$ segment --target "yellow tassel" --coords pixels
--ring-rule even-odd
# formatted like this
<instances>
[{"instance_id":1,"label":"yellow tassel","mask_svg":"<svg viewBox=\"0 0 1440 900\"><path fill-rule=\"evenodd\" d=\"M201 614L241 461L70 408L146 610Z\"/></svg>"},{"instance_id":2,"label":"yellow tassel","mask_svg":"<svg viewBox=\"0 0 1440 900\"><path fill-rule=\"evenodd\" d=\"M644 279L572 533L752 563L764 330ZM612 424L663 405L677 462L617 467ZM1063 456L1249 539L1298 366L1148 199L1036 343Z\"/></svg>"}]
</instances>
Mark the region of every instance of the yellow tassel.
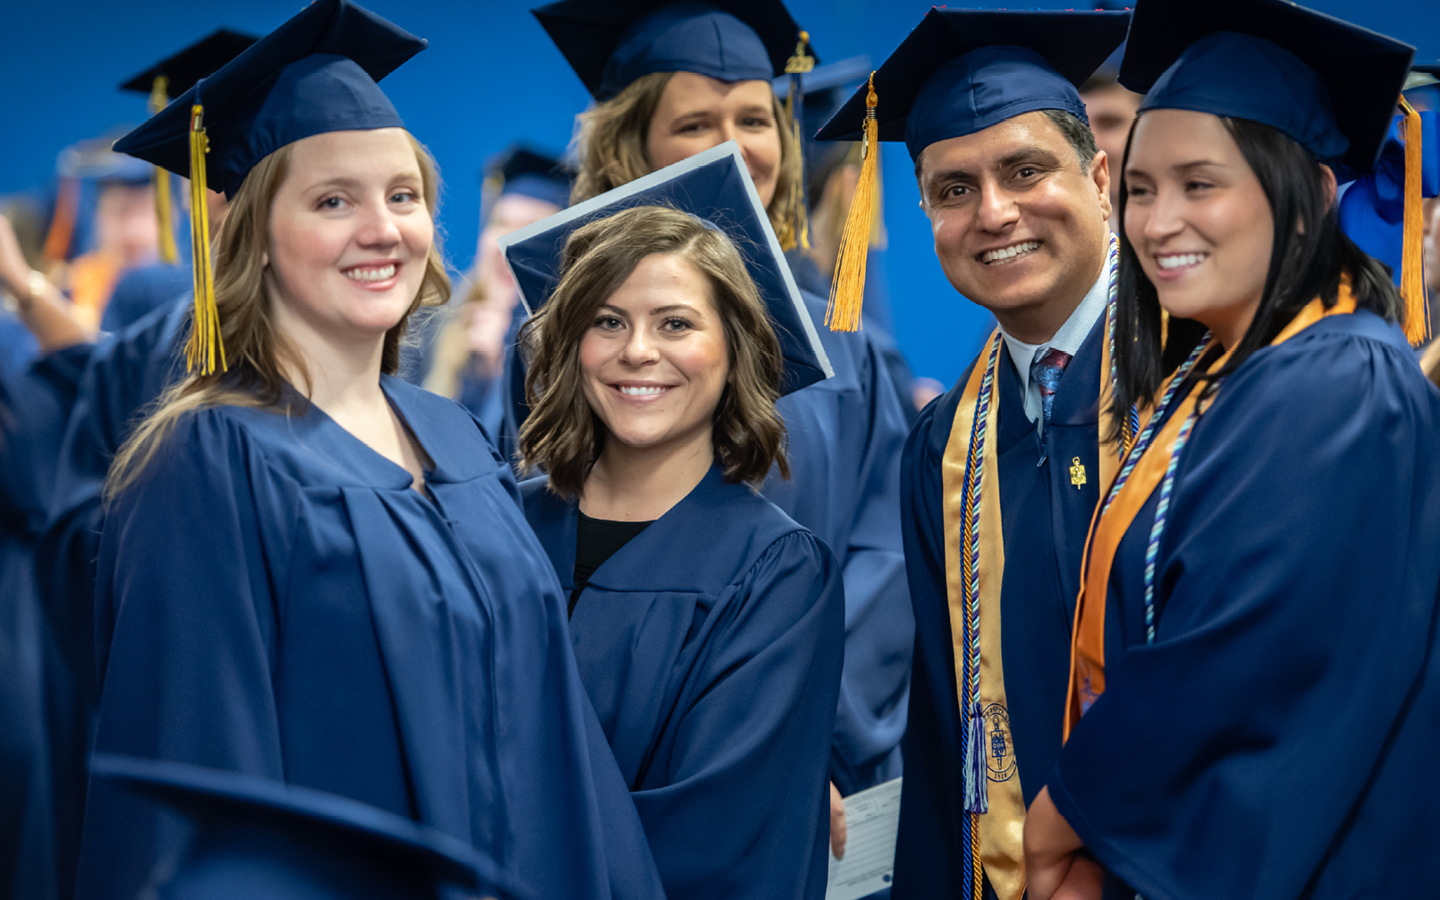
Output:
<instances>
[{"instance_id":1,"label":"yellow tassel","mask_svg":"<svg viewBox=\"0 0 1440 900\"><path fill-rule=\"evenodd\" d=\"M196 103L192 108L190 131L190 184L192 205L191 226L192 252L194 271L194 311L191 336L186 349L188 371L208 375L226 371L227 367L214 293L206 189L207 184L205 155L208 151L208 140L203 124L203 107Z\"/></svg>"},{"instance_id":2,"label":"yellow tassel","mask_svg":"<svg viewBox=\"0 0 1440 900\"><path fill-rule=\"evenodd\" d=\"M803 111L800 77L814 69L815 59L809 52L809 33L802 30L799 34L795 52L787 61L784 71L791 76L784 108L790 122L792 141L800 160L796 178L791 184L788 195L789 218L782 225L778 237L782 250L789 251L799 247L810 249L808 226L808 213L805 194L804 145L800 122Z\"/></svg>"},{"instance_id":3,"label":"yellow tassel","mask_svg":"<svg viewBox=\"0 0 1440 900\"><path fill-rule=\"evenodd\" d=\"M1405 164L1403 194L1403 245L1400 291L1406 307L1405 326L1406 337L1414 347L1426 342L1430 336L1430 326L1423 271L1423 209L1422 186L1423 168L1421 116L1402 96L1399 106L1406 119L1403 125L1405 152Z\"/></svg>"},{"instance_id":4,"label":"yellow tassel","mask_svg":"<svg viewBox=\"0 0 1440 900\"><path fill-rule=\"evenodd\" d=\"M863 132L861 171L842 235L827 309L826 324L834 332L854 332L860 329L866 269L873 221L876 213L875 197L877 192L879 143L876 113L877 97L873 84L873 71L869 79Z\"/></svg>"},{"instance_id":5,"label":"yellow tassel","mask_svg":"<svg viewBox=\"0 0 1440 900\"><path fill-rule=\"evenodd\" d=\"M157 165L154 169L154 193L158 227L159 257L162 262L172 265L178 263L178 253L173 228L170 175L162 168ZM162 74L155 78L149 100L149 108L152 115L161 111L168 105L168 78Z\"/></svg>"}]
</instances>

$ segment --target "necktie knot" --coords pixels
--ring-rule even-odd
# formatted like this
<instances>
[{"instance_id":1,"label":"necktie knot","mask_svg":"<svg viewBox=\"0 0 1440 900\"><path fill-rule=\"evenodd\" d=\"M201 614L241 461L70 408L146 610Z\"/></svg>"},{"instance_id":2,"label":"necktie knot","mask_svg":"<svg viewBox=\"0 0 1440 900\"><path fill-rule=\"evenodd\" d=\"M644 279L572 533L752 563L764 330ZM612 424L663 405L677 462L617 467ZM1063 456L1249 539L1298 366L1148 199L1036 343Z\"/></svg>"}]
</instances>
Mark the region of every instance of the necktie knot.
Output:
<instances>
[{"instance_id":1,"label":"necktie knot","mask_svg":"<svg viewBox=\"0 0 1440 900\"><path fill-rule=\"evenodd\" d=\"M1047 427L1051 419L1055 394L1065 368L1072 358L1071 354L1052 347L1036 355L1032 361L1030 376L1037 386L1040 395L1043 415L1043 425Z\"/></svg>"}]
</instances>

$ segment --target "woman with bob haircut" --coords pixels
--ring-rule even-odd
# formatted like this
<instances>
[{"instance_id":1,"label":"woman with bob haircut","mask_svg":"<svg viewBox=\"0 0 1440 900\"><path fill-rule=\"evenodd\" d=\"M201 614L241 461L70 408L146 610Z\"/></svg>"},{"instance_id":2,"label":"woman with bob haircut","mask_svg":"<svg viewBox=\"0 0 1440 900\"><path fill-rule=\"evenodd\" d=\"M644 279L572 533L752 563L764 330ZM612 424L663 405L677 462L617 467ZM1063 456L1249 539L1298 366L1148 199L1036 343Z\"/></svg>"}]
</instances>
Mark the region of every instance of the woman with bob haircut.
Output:
<instances>
[{"instance_id":1,"label":"woman with bob haircut","mask_svg":"<svg viewBox=\"0 0 1440 900\"><path fill-rule=\"evenodd\" d=\"M571 201L576 204L727 141L735 140L783 250L798 254L803 212L801 149L794 123L772 88L772 78L813 62L808 42L781 0L605 4L587 0L560 0L533 11L597 102L577 118L578 171ZM843 854L843 796L901 775L900 740L905 730L914 632L900 530L900 456L909 426L882 347L870 331L842 335L821 328L820 337L835 377L782 398L778 408L786 426L793 481L784 481L774 469L761 492L833 549L843 568L847 611L845 666L831 760L836 853ZM814 321L824 321L827 300L801 291Z\"/></svg>"},{"instance_id":2,"label":"woman with bob haircut","mask_svg":"<svg viewBox=\"0 0 1440 900\"><path fill-rule=\"evenodd\" d=\"M424 47L424 42L345 0L318 0L120 142L120 150L183 172L193 123L206 122L208 184L232 202L215 246L213 307L198 283L191 373L166 393L116 457L100 550L96 607L100 687L96 751L249 774L357 800L461 840L494 861L500 881L527 896L601 898L662 896L643 832L582 687L568 644L561 596L542 549L525 524L513 477L469 413L394 377L401 336L418 305L443 303L450 289L433 232L439 181L428 154L407 131L375 81ZM173 819L113 783L96 781L87 800L77 897L132 898L182 844Z\"/></svg>"},{"instance_id":3,"label":"woman with bob haircut","mask_svg":"<svg viewBox=\"0 0 1440 900\"><path fill-rule=\"evenodd\" d=\"M844 601L839 567L826 545L754 490L774 467L787 474L783 424L775 407L782 380L782 351L765 305L753 280L729 236L685 211L642 205L582 225L565 242L555 291L521 331L530 360L526 389L532 411L518 437L523 462L549 475L522 483L526 513L569 595L570 627L580 674L636 803L668 897L703 898L821 898L827 887L826 776L843 653Z\"/></svg>"},{"instance_id":4,"label":"woman with bob haircut","mask_svg":"<svg viewBox=\"0 0 1440 900\"><path fill-rule=\"evenodd\" d=\"M1412 47L1280 0L1244 0L1219 9L1205 0L1142 0L1134 14L1121 76L1130 88L1147 91L1123 164L1120 312L1115 410L1136 402L1149 418L1092 525L1076 618L1064 749L1052 777L1028 810L1025 843L1030 897L1323 898L1433 894L1433 863L1414 841L1436 833L1430 799L1440 792L1433 748L1440 737L1440 664L1434 652L1440 561L1440 469L1432 450L1440 436L1440 397L1418 369L1408 340L1424 339L1423 307L1403 300L1385 267L1364 253L1338 225L1335 165L1363 174L1373 163L1406 76Z\"/></svg>"}]
</instances>

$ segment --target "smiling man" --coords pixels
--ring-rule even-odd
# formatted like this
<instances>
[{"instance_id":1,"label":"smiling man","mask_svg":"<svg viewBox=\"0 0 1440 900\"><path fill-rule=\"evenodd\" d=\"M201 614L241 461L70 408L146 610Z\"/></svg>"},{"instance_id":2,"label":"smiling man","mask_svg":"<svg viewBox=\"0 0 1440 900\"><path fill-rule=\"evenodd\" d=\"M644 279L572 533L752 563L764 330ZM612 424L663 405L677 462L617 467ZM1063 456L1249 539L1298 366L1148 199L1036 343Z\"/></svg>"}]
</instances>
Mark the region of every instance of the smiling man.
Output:
<instances>
[{"instance_id":1,"label":"smiling man","mask_svg":"<svg viewBox=\"0 0 1440 900\"><path fill-rule=\"evenodd\" d=\"M1000 327L955 387L923 410L905 450L902 501L907 565L917 632L893 898L974 897L983 885L987 896L1018 900L1025 892L1021 839L1026 805L1038 793L1059 753L1081 550L1100 489L1117 466L1118 447L1135 425L1102 420L1100 399L1110 390L1108 307L1112 306L1117 253L1106 223L1111 213L1109 160L1096 147L1077 88L1123 40L1128 20L1125 12L1017 12L934 9L873 76L879 139L904 140L916 165L921 207L931 222L937 258L956 291L994 313ZM862 90L820 132L821 139L857 139L867 100Z\"/></svg>"}]
</instances>

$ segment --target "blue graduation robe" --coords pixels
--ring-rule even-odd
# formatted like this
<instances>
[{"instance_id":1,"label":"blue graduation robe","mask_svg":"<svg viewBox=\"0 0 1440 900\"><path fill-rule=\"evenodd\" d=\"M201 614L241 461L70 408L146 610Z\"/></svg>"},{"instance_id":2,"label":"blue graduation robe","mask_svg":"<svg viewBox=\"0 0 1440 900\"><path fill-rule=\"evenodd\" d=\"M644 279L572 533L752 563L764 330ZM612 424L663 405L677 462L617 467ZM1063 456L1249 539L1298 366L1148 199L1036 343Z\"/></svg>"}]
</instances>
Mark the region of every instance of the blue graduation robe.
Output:
<instances>
[{"instance_id":1,"label":"blue graduation robe","mask_svg":"<svg viewBox=\"0 0 1440 900\"><path fill-rule=\"evenodd\" d=\"M190 296L193 290L193 272L187 259L184 264L153 263L128 270L118 280L102 315L101 327L104 332L116 333L124 330L157 309L172 307L176 301Z\"/></svg>"},{"instance_id":2,"label":"blue graduation robe","mask_svg":"<svg viewBox=\"0 0 1440 900\"><path fill-rule=\"evenodd\" d=\"M1440 796L1440 658L1434 651L1440 555L1440 395L1421 375L1398 327L1361 312L1327 317L1280 345L1259 350L1229 377L1183 449L1156 566L1157 639L1145 644L1143 565L1159 491L1155 490L1122 539L1111 575L1106 612L1106 690L1072 731L1048 787L1061 812L1112 874L1106 896L1166 898L1420 897L1435 894L1435 798Z\"/></svg>"},{"instance_id":3,"label":"blue graduation robe","mask_svg":"<svg viewBox=\"0 0 1440 900\"><path fill-rule=\"evenodd\" d=\"M472 418L454 403L387 376L381 387L434 463L422 497L405 471L377 454L313 406L291 418L266 410L219 406L184 416L138 481L113 502L102 537L96 607L98 671L103 675L95 750L252 773L344 796L420 821L475 846L495 860L505 880L541 898L660 897L659 883L638 819L577 675L566 629L564 603L543 551L524 522L515 483ZM150 804L110 784L94 783L88 796L77 897L133 898L172 832Z\"/></svg>"},{"instance_id":4,"label":"blue graduation robe","mask_svg":"<svg viewBox=\"0 0 1440 900\"><path fill-rule=\"evenodd\" d=\"M846 607L845 659L830 776L844 796L902 775L900 741L905 732L914 630L899 523L900 457L907 425L880 346L868 333L836 334L823 327L826 300L801 291L835 373L833 377L780 398L777 405L788 429L787 451L794 480L784 483L773 470L760 492L827 545L840 561L844 576ZM513 451L513 438L529 409L523 403L524 368L519 353L510 353L506 368L506 427L498 444Z\"/></svg>"},{"instance_id":5,"label":"blue graduation robe","mask_svg":"<svg viewBox=\"0 0 1440 900\"><path fill-rule=\"evenodd\" d=\"M750 898L823 898L827 880L828 803L827 764L842 663L844 601L838 564L825 546L746 485L726 484L715 466L692 492L595 570L577 601L569 623L580 673L644 824L668 896L690 900ZM525 510L568 596L574 585L578 505L553 495L542 477L523 483Z\"/></svg>"},{"instance_id":6,"label":"blue graduation robe","mask_svg":"<svg viewBox=\"0 0 1440 900\"><path fill-rule=\"evenodd\" d=\"M0 882L0 897L44 899L63 897L61 869L57 860L56 787L50 750L56 739L52 725L57 697L64 697L65 673L58 671L54 635L43 615L35 574L33 550L54 476L55 458L89 345L79 345L39 357L23 374L13 377L0 371L0 724Z\"/></svg>"},{"instance_id":7,"label":"blue graduation robe","mask_svg":"<svg viewBox=\"0 0 1440 900\"><path fill-rule=\"evenodd\" d=\"M1002 347L997 367L999 490L1005 558L1001 595L1001 635L1004 681L1017 770L1026 806L1040 792L1060 750L1073 618L1084 542L1099 491L1098 402L1105 323L1102 315L1068 365L1055 394L1051 421L1042 442L1035 424L1026 417L1020 381L1007 349ZM974 366L984 364L983 357L972 364L952 390L925 407L906 445L903 466L902 518L916 630L909 727L904 743L905 769L892 898L959 897L963 892L962 824L965 726L958 703L946 578L941 464L959 403ZM1077 456L1090 475L1079 489L1071 483L1070 467Z\"/></svg>"}]
</instances>

